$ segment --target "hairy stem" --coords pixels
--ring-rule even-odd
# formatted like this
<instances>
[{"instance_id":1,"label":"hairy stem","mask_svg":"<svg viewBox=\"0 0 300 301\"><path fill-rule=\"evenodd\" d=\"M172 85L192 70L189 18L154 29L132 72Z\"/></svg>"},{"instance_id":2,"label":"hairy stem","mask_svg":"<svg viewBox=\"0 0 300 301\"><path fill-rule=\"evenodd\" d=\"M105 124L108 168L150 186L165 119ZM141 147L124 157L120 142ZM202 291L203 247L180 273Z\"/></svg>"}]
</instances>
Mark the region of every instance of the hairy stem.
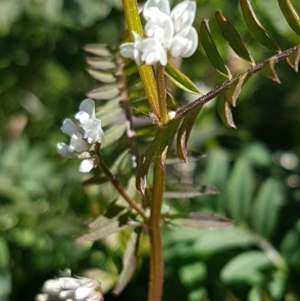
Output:
<instances>
[{"instance_id":1,"label":"hairy stem","mask_svg":"<svg viewBox=\"0 0 300 301\"><path fill-rule=\"evenodd\" d=\"M96 153L99 159L98 166L116 189L128 204L128 205L136 211L144 220L146 223L148 220L148 218L143 209L137 205L135 201L128 195L125 189L118 180L111 172L102 159L100 151L100 144L96 143Z\"/></svg>"},{"instance_id":2,"label":"hairy stem","mask_svg":"<svg viewBox=\"0 0 300 301\"><path fill-rule=\"evenodd\" d=\"M165 83L164 66L160 65L162 64L157 64L156 76L157 80L158 94L159 103L160 113L161 120L160 118L161 123L165 125L166 124L168 123L168 114L166 100L166 92Z\"/></svg>"},{"instance_id":3,"label":"hairy stem","mask_svg":"<svg viewBox=\"0 0 300 301\"><path fill-rule=\"evenodd\" d=\"M152 190L151 209L151 213L149 223L150 249L150 275L148 291L148 301L160 301L161 299L163 290L164 272L163 247L162 247L161 222L161 209L163 198L165 179L165 157L166 149L161 157L156 160L154 167L154 177Z\"/></svg>"},{"instance_id":4,"label":"hairy stem","mask_svg":"<svg viewBox=\"0 0 300 301\"><path fill-rule=\"evenodd\" d=\"M159 118L160 114L158 96L156 82L153 71L151 66L145 65L141 65L143 66L138 66L138 69L148 100L151 111ZM140 19L137 1L135 0L122 0L123 4L125 17L129 32L135 31L137 33L141 36L143 36L143 31Z\"/></svg>"}]
</instances>

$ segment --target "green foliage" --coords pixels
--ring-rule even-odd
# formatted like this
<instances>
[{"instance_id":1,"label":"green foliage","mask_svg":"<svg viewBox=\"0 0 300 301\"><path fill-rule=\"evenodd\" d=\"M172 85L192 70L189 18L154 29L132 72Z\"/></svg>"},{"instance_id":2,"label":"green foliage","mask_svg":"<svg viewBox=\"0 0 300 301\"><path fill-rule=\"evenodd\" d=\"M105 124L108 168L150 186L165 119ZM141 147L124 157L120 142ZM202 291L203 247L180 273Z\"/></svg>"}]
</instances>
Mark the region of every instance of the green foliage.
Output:
<instances>
[{"instance_id":1,"label":"green foliage","mask_svg":"<svg viewBox=\"0 0 300 301\"><path fill-rule=\"evenodd\" d=\"M253 75L264 67L260 64L249 69L238 57L230 55L225 58L228 48L212 21L201 23L200 37L207 56L214 68L231 79L220 85L220 80L207 63L201 46L194 57L185 61L180 72L169 65L166 72L176 86L185 91L196 93L218 85L210 94L203 94L193 103L187 104L187 96L170 85L169 109L178 110L175 118L165 129L155 125L158 133L153 141L152 124L158 121L150 115L147 101L134 64L130 62L120 62L117 51L113 48L89 44L84 48L89 54L86 60L87 70L93 81L84 72L84 54L80 50L86 43L103 42L117 42L122 32L120 1L25 1L22 6L18 1L6 0L0 2L0 31L2 47L0 51L0 118L2 139L0 154L0 300L32 300L44 280L69 266L78 275L93 275L101 279L104 290L108 293L117 283L117 293L121 292L133 275L132 289L125 290L116 300L143 300L143 291L139 296L144 279L143 261L137 261L137 255L148 257L148 246L143 237L128 227L128 218L136 227L140 223L109 184L102 173L83 177L84 188L78 183L77 164L72 162L62 164L54 155L61 120L75 110L86 92L95 99L98 107L97 115L106 131L106 141L103 147L103 157L129 194L146 208L149 204L151 164L166 148L171 157L174 152L172 143L177 131L177 156L190 164L178 163L166 166L169 179L165 196L171 212L162 215L166 266L166 300L219 300L238 298L242 300L298 300L300 295L298 285L300 259L299 192L299 166L289 169L281 161L279 151L290 151L299 159L299 78L282 64L275 65L283 79L281 87ZM278 1L280 8L275 9L276 0L261 1L242 1L244 18L238 12L238 1L199 1L198 24L219 9L216 19L223 38L239 57L251 63L261 61L267 70L263 73L279 81L274 65L285 56L289 58L288 63L297 71L300 50L281 52L273 57L259 48L258 41L275 51L286 49L300 41L292 30L299 34L299 18L289 1ZM218 228L234 223L232 227L213 231L177 226L175 218L172 224L172 211L178 212L177 221L189 226ZM204 105L218 95L217 108L224 124L235 131L225 129L216 116L214 108ZM206 157L198 161L192 161L190 148L205 152ZM25 125L18 130L14 117L20 113L26 120ZM110 205L121 210L95 220ZM91 220L89 233L81 228L85 222ZM141 191L146 194L142 197L134 189L136 179ZM287 37L277 38L274 27ZM137 278L132 274L135 267L141 268ZM109 234L114 233L103 241L90 243ZM144 160L137 171L135 163ZM74 237L79 237L80 244L74 243ZM188 179L188 183L179 183L181 179ZM118 283L117 278L118 271L122 275ZM281 26L286 20L290 27ZM260 21L255 20L254 9ZM256 39L249 35L249 29Z\"/></svg>"}]
</instances>

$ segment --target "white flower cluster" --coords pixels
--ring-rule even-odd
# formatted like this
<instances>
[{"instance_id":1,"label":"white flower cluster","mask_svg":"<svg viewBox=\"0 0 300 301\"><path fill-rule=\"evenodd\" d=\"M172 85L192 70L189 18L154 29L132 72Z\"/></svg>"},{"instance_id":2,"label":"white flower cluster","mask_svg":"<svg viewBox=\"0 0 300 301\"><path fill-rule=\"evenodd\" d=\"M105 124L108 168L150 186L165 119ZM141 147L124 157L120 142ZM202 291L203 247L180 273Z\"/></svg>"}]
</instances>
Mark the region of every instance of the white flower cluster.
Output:
<instances>
[{"instance_id":1,"label":"white flower cluster","mask_svg":"<svg viewBox=\"0 0 300 301\"><path fill-rule=\"evenodd\" d=\"M95 102L90 99L85 99L80 105L79 109L80 111L75 115L75 119L79 120L77 125L70 119L66 119L63 121L62 132L70 136L70 144L68 145L62 142L57 143L57 149L59 154L67 158L76 158L85 159L80 163L79 171L85 173L90 171L94 167L95 163L95 159L91 155L90 150L92 145L96 143L104 143L104 134L101 125L101 121L95 118Z\"/></svg>"},{"instance_id":2,"label":"white flower cluster","mask_svg":"<svg viewBox=\"0 0 300 301\"><path fill-rule=\"evenodd\" d=\"M196 9L196 3L192 1L184 1L175 6L171 12L168 0L148 0L145 4L143 11L143 15L146 21L144 29L145 37L143 40L136 32L132 32L134 40L132 43L125 43L120 46L120 51L122 56L135 60L136 64L140 65L144 63L148 65L152 65L158 62L164 66L167 64L168 54L174 57L190 57L195 51L198 44L198 36L196 30L192 25L195 17Z\"/></svg>"},{"instance_id":3,"label":"white flower cluster","mask_svg":"<svg viewBox=\"0 0 300 301\"><path fill-rule=\"evenodd\" d=\"M37 295L35 299L37 301L51 301L56 300L79 301L104 301L104 300L100 283L96 280L94 280L87 278L82 278L62 277L62 278L47 280L44 284L42 288L42 293Z\"/></svg>"}]
</instances>

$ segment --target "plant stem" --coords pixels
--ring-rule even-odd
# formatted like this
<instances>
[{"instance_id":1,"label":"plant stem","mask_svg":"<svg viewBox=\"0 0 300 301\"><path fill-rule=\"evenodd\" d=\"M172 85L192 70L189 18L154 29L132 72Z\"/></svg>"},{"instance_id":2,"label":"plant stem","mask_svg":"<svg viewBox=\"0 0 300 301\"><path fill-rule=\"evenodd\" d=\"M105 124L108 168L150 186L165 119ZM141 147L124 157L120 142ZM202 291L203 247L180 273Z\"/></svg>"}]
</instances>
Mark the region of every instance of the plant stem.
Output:
<instances>
[{"instance_id":1,"label":"plant stem","mask_svg":"<svg viewBox=\"0 0 300 301\"><path fill-rule=\"evenodd\" d=\"M103 172L120 194L129 205L132 208L143 218L145 222L148 222L148 218L146 214L142 208L138 206L134 200L129 196L124 188L118 180L111 172L102 159L100 151L100 144L97 143L95 149L96 147L96 153L99 159L98 166Z\"/></svg>"},{"instance_id":2,"label":"plant stem","mask_svg":"<svg viewBox=\"0 0 300 301\"><path fill-rule=\"evenodd\" d=\"M147 96L150 108L153 113L159 118L160 114L158 96L156 82L153 71L151 66L145 65L141 65L143 66L138 66L138 70L142 81L144 86L145 92ZM137 33L141 36L143 36L143 31L140 19L137 1L135 0L122 0L123 4L124 11L125 17L129 32L135 31Z\"/></svg>"},{"instance_id":3,"label":"plant stem","mask_svg":"<svg viewBox=\"0 0 300 301\"><path fill-rule=\"evenodd\" d=\"M151 213L149 221L150 250L150 275L148 291L148 301L160 301L162 296L163 289L164 273L164 269L163 250L162 243L161 226L160 228L161 220L161 209L163 198L165 179L165 151L156 161L154 167L154 177L152 190L151 209Z\"/></svg>"},{"instance_id":4,"label":"plant stem","mask_svg":"<svg viewBox=\"0 0 300 301\"><path fill-rule=\"evenodd\" d=\"M166 97L165 78L164 71L165 67L158 63L157 66L156 75L158 91L159 106L160 110L160 115L161 119L160 120L163 125L167 124L169 120L168 119L168 113L166 101Z\"/></svg>"}]
</instances>

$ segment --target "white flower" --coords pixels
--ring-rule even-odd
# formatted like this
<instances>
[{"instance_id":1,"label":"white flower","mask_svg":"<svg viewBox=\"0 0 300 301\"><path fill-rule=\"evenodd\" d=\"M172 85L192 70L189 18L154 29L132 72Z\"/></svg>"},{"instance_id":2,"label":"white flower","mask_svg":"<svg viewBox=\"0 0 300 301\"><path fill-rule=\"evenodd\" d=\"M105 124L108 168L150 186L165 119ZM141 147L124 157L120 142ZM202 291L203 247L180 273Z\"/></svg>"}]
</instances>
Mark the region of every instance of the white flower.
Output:
<instances>
[{"instance_id":1,"label":"white flower","mask_svg":"<svg viewBox=\"0 0 300 301\"><path fill-rule=\"evenodd\" d=\"M44 284L42 290L43 293L36 296L36 301L66 300L71 301L104 301L102 293L101 285L97 280L93 280L88 278L82 278L62 277L62 278L47 280Z\"/></svg>"},{"instance_id":2,"label":"white flower","mask_svg":"<svg viewBox=\"0 0 300 301\"><path fill-rule=\"evenodd\" d=\"M87 141L90 144L98 142L99 143L103 143L104 141L104 134L101 125L101 120L96 119L95 116L95 103L93 100L89 99L85 99L81 104L79 109L81 110L75 115L75 119L79 120L81 128L85 131L83 136Z\"/></svg>"},{"instance_id":3,"label":"white flower","mask_svg":"<svg viewBox=\"0 0 300 301\"><path fill-rule=\"evenodd\" d=\"M171 12L168 0L147 0L144 6L143 15L146 21L144 29L145 35L143 40L137 33L133 32L134 42L124 44L120 46L120 52L122 56L135 60L136 64L140 65L144 63L148 65L152 65L158 62L165 66L167 63L167 52L173 57L189 57L196 51L198 44L198 36L196 30L192 25L196 12L196 3L188 0L182 2L175 6Z\"/></svg>"},{"instance_id":4,"label":"white flower","mask_svg":"<svg viewBox=\"0 0 300 301\"><path fill-rule=\"evenodd\" d=\"M147 38L142 41L139 45L138 49L141 55L141 60L147 64L148 65L153 65L159 61L161 65L165 66L167 63L167 54L164 48L158 39L154 38Z\"/></svg>"},{"instance_id":5,"label":"white flower","mask_svg":"<svg viewBox=\"0 0 300 301\"><path fill-rule=\"evenodd\" d=\"M68 145L62 142L60 142L56 144L57 150L60 155L66 158L74 159L79 158L90 158L91 156L89 152L88 151L78 152L70 151L70 145Z\"/></svg>"},{"instance_id":6,"label":"white flower","mask_svg":"<svg viewBox=\"0 0 300 301\"><path fill-rule=\"evenodd\" d=\"M170 8L169 1L167 0L147 0L144 6L143 13L144 18L148 21L150 19L158 12L165 13L163 14L169 15L170 13Z\"/></svg>"},{"instance_id":7,"label":"white flower","mask_svg":"<svg viewBox=\"0 0 300 301\"><path fill-rule=\"evenodd\" d=\"M132 33L136 42L123 44L120 46L121 54L122 56L133 59L138 66L145 62L148 65L153 65L158 62L165 66L167 62L167 54L164 48L159 39L155 38L147 38L142 40L140 36L134 31Z\"/></svg>"},{"instance_id":8,"label":"white flower","mask_svg":"<svg viewBox=\"0 0 300 301\"><path fill-rule=\"evenodd\" d=\"M141 57L141 55L138 49L139 44L141 43L142 39L136 32L132 31L133 39L134 37L134 42L130 42L122 44L120 47L120 52L123 57L129 58L135 61L138 66L142 64Z\"/></svg>"},{"instance_id":9,"label":"white flower","mask_svg":"<svg viewBox=\"0 0 300 301\"><path fill-rule=\"evenodd\" d=\"M192 1L184 1L178 4L172 9L171 16L174 26L175 33L178 33L182 31L187 28L190 28L195 18L196 10L196 3Z\"/></svg>"},{"instance_id":10,"label":"white flower","mask_svg":"<svg viewBox=\"0 0 300 301\"><path fill-rule=\"evenodd\" d=\"M80 105L79 110L80 110L75 116L79 123L79 125L75 124L71 119L66 119L63 121L62 132L70 136L70 144L68 145L62 142L57 143L56 145L58 153L64 157L73 159L77 158L82 159L86 159L81 162L80 166L79 171L85 173L90 171L96 164L96 160L95 156L92 156L90 152L93 144L98 143L104 143L104 134L101 125L101 121L95 117L95 104L93 100L89 99L85 99Z\"/></svg>"},{"instance_id":11,"label":"white flower","mask_svg":"<svg viewBox=\"0 0 300 301\"><path fill-rule=\"evenodd\" d=\"M79 169L79 171L83 173L87 173L91 171L95 166L96 164L95 165L95 161L92 157L91 159L86 159L81 162Z\"/></svg>"},{"instance_id":12,"label":"white flower","mask_svg":"<svg viewBox=\"0 0 300 301\"><path fill-rule=\"evenodd\" d=\"M157 11L148 21L145 26L144 30L147 37L155 38L159 40L162 45L167 49L170 47L174 33L174 28L172 20L170 16L159 11Z\"/></svg>"},{"instance_id":13,"label":"white flower","mask_svg":"<svg viewBox=\"0 0 300 301\"><path fill-rule=\"evenodd\" d=\"M170 55L173 57L185 57L183 58L189 57L196 51L198 44L198 36L195 28L191 27L188 33L185 36L185 32L183 31L174 36L172 43L170 47Z\"/></svg>"}]
</instances>

